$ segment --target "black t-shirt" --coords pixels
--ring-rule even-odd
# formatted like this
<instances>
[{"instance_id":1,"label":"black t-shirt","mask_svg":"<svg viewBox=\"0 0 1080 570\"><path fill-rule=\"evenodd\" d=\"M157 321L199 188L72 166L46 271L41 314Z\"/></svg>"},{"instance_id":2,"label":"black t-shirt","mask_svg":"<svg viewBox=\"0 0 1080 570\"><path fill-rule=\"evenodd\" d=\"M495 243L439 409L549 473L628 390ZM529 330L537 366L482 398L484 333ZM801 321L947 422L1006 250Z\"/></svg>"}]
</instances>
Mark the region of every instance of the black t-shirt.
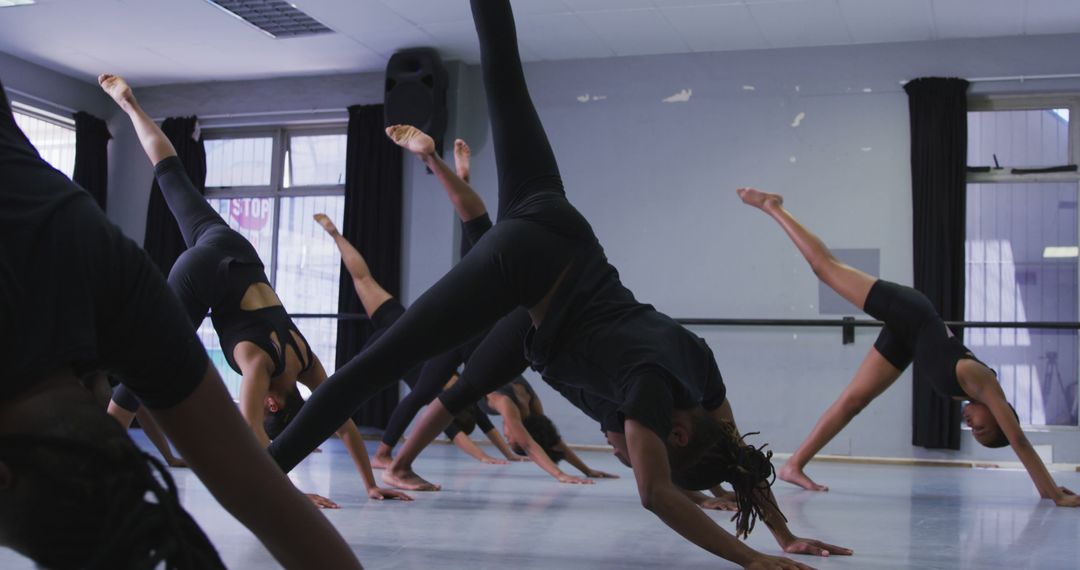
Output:
<instances>
[{"instance_id":1,"label":"black t-shirt","mask_svg":"<svg viewBox=\"0 0 1080 570\"><path fill-rule=\"evenodd\" d=\"M526 339L527 354L533 365L548 381L579 387L590 393L618 404L621 414L644 424L665 439L670 431L673 409L688 409L701 405L712 410L724 401L726 390L711 351L703 340L651 306L637 301L629 290L621 284L616 270L608 262L598 242L578 254L551 303L548 313L539 329L531 330Z\"/></svg>"}]
</instances>

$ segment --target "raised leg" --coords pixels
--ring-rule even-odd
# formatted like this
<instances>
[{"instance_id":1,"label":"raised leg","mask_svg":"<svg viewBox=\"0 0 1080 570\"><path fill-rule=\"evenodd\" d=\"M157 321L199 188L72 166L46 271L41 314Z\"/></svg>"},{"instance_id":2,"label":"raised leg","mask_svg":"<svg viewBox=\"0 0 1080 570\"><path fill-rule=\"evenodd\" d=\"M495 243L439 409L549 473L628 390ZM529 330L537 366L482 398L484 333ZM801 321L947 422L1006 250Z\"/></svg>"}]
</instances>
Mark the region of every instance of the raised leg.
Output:
<instances>
[{"instance_id":1,"label":"raised leg","mask_svg":"<svg viewBox=\"0 0 1080 570\"><path fill-rule=\"evenodd\" d=\"M554 154L530 96L521 64L517 41L515 20L508 0L471 0L472 13L480 45L482 75L486 94L499 182L498 218L502 219L518 202L534 192L543 191L562 191L562 184Z\"/></svg>"},{"instance_id":2,"label":"raised leg","mask_svg":"<svg viewBox=\"0 0 1080 570\"><path fill-rule=\"evenodd\" d=\"M804 227L783 207L783 198L779 195L766 193L750 188L740 188L737 193L744 203L756 207L774 219L782 228L804 257L819 279L859 309L863 309L867 295L877 278L849 266L839 261L819 238Z\"/></svg>"},{"instance_id":3,"label":"raised leg","mask_svg":"<svg viewBox=\"0 0 1080 570\"><path fill-rule=\"evenodd\" d=\"M354 287L367 315L372 316L381 305L392 297L373 277L365 260L358 250L341 234L326 214L320 213L314 215L314 218L334 240L339 250L344 264L352 279Z\"/></svg>"},{"instance_id":4,"label":"raised leg","mask_svg":"<svg viewBox=\"0 0 1080 570\"><path fill-rule=\"evenodd\" d=\"M783 480L808 490L819 491L827 491L828 487L816 483L804 473L804 466L855 417L865 407L894 383L902 372L890 363L873 347L863 361L851 382L815 425L809 436L803 441L793 455L777 472L777 476Z\"/></svg>"},{"instance_id":5,"label":"raised leg","mask_svg":"<svg viewBox=\"0 0 1080 570\"><path fill-rule=\"evenodd\" d=\"M175 148L154 121L143 111L126 82L118 76L106 74L99 76L99 84L129 116L144 150L155 167L155 175L169 208L176 220L187 246L192 247L206 231L218 226L229 227L193 185L176 156Z\"/></svg>"}]
</instances>

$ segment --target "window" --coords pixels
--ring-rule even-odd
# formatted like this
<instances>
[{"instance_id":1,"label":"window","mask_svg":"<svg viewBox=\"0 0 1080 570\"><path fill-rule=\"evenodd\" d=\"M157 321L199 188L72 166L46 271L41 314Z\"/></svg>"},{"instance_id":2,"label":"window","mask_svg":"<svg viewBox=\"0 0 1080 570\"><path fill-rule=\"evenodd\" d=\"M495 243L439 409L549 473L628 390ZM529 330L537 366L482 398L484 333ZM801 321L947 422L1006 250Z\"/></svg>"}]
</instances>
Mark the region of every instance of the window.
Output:
<instances>
[{"instance_id":1,"label":"window","mask_svg":"<svg viewBox=\"0 0 1080 570\"><path fill-rule=\"evenodd\" d=\"M1080 321L1080 264L1077 259L1079 218L1077 214L1080 175L1066 167L1077 164L1080 147L1077 126L1069 120L1080 106L1080 97L998 97L971 100L968 118L968 164L965 320L978 321L1027 322L1043 321L1072 322ZM1005 393L1018 412L1022 424L1039 427L1078 427L1080 337L1075 330L989 328L965 330L965 343L986 363L996 370Z\"/></svg>"},{"instance_id":2,"label":"window","mask_svg":"<svg viewBox=\"0 0 1080 570\"><path fill-rule=\"evenodd\" d=\"M71 178L74 172L76 139L73 120L16 102L12 104L15 121L44 159L55 168Z\"/></svg>"},{"instance_id":3,"label":"window","mask_svg":"<svg viewBox=\"0 0 1080 570\"><path fill-rule=\"evenodd\" d=\"M206 132L207 172L207 199L227 222L253 244L267 268L267 275L286 308L293 314L337 314L340 258L336 245L313 219L315 213L326 213L340 226L344 212L344 184L346 137L342 126L329 128L211 131ZM328 372L333 371L336 354L337 319L332 318L296 318L295 322ZM199 334L234 397L238 396L240 378L228 367L212 326L208 320L200 327Z\"/></svg>"}]
</instances>

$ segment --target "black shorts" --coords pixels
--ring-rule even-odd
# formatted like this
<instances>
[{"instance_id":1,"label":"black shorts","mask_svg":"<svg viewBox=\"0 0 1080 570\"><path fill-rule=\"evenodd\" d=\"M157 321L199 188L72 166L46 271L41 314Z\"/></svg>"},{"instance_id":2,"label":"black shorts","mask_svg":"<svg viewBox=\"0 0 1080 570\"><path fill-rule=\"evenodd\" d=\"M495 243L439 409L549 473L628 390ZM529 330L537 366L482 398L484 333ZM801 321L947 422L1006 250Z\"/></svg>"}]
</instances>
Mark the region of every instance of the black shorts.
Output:
<instances>
[{"instance_id":1,"label":"black shorts","mask_svg":"<svg viewBox=\"0 0 1080 570\"><path fill-rule=\"evenodd\" d=\"M915 289L880 279L872 287L865 302L864 311L885 324L874 345L875 349L896 368L902 371L910 365L914 356L915 342L921 327L929 320L941 320L928 298Z\"/></svg>"}]
</instances>

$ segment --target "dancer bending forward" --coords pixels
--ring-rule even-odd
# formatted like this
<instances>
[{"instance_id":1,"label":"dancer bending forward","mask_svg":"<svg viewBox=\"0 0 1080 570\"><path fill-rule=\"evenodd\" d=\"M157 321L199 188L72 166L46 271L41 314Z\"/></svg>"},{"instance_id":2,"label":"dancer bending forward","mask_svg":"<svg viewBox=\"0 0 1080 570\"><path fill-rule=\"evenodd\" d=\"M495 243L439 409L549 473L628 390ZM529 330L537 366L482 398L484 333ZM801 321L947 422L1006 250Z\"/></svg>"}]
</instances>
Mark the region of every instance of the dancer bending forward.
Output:
<instances>
[{"instance_id":1,"label":"dancer bending forward","mask_svg":"<svg viewBox=\"0 0 1080 570\"><path fill-rule=\"evenodd\" d=\"M940 395L968 402L962 414L975 439L984 446L995 448L1011 445L1028 472L1041 496L1061 506L1080 507L1080 498L1068 489L1057 485L1021 429L1016 413L1007 401L994 372L979 360L953 335L928 299L915 289L870 276L837 260L822 241L799 223L783 206L783 197L743 187L737 191L743 202L759 209L774 219L788 235L820 280L854 305L886 324L850 383L779 472L779 478L809 490L825 491L828 487L816 483L804 473L805 465L865 407L894 383L906 367L914 361Z\"/></svg>"},{"instance_id":2,"label":"dancer bending forward","mask_svg":"<svg viewBox=\"0 0 1080 570\"><path fill-rule=\"evenodd\" d=\"M507 0L473 0L472 9L480 42L482 68L499 177L498 221L460 262L411 305L404 315L375 343L336 372L269 449L282 469L290 470L362 402L421 361L464 342L520 307L527 309L534 326L528 334L528 350L533 366L548 376L595 390L618 403L625 417L627 443L642 504L687 539L720 556L754 568L798 568L804 565L757 552L727 533L683 495L671 481L671 467L692 463L719 441L730 447L742 445L704 406L706 380L719 375L705 342L650 306L638 302L621 283L587 221L567 200L553 152L529 96L519 58L513 16ZM792 536L771 501L765 480L747 492L754 502L754 513L763 515L786 551L820 553L849 551ZM425 413L448 424L452 416L440 402L434 402ZM439 167L432 152L422 157L436 173ZM748 533L752 519L748 511L738 530ZM722 405L710 392L710 412ZM483 343L469 362L472 368Z\"/></svg>"}]
</instances>

